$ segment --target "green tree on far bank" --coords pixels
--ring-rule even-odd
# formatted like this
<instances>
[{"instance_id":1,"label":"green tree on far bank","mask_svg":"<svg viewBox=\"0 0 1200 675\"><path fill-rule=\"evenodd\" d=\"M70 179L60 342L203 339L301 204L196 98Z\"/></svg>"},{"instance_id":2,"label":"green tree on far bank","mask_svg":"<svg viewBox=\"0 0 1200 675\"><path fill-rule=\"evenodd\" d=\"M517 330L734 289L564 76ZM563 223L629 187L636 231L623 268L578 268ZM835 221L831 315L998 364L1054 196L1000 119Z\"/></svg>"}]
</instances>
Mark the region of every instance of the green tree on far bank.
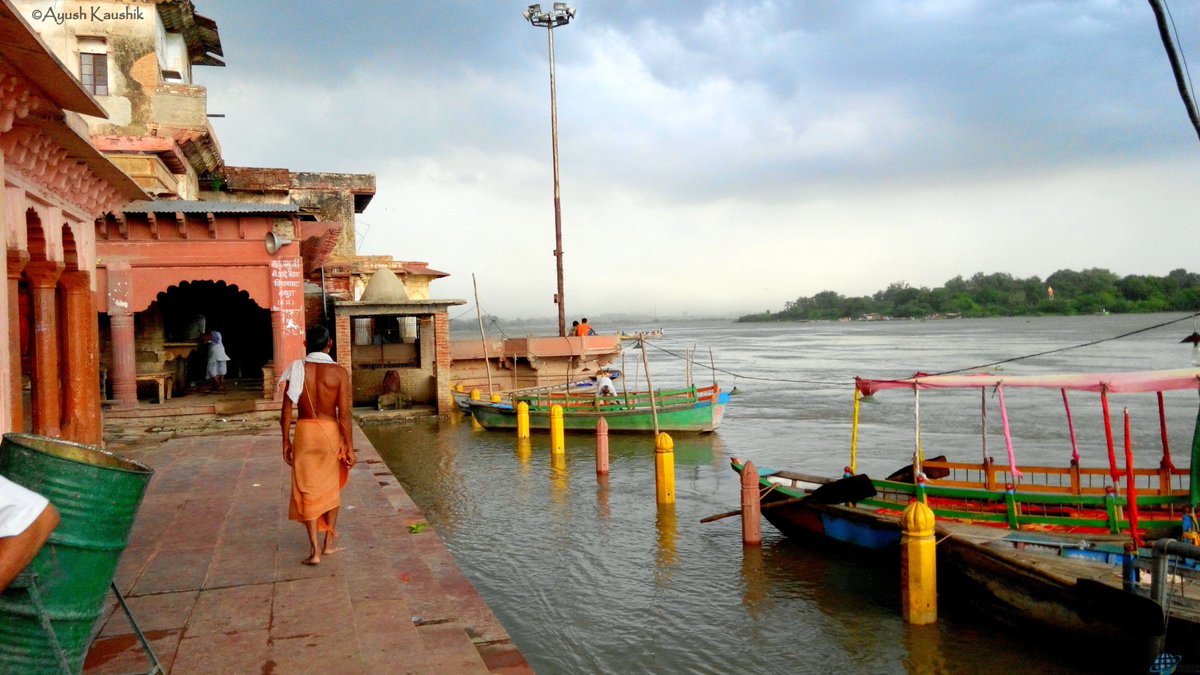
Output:
<instances>
[{"instance_id":1,"label":"green tree on far bank","mask_svg":"<svg viewBox=\"0 0 1200 675\"><path fill-rule=\"evenodd\" d=\"M1149 275L1118 276L1107 269L1092 268L1079 271L1061 269L1043 280L1035 276L1020 280L1007 273L977 273L968 279L957 275L938 288L914 287L903 281L896 282L870 296L848 297L830 290L786 302L782 311L746 315L739 318L739 322L858 319L866 318L981 317L997 316L1066 315L1200 310L1200 275L1178 268L1162 278Z\"/></svg>"}]
</instances>

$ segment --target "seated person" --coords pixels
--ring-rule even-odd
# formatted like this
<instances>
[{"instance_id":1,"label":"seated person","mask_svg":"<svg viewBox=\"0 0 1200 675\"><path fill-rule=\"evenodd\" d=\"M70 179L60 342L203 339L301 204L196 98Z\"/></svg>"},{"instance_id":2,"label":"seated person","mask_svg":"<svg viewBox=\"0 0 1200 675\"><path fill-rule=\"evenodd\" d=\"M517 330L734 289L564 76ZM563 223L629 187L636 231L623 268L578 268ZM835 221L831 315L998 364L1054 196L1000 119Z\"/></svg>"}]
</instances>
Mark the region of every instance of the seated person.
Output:
<instances>
[{"instance_id":1,"label":"seated person","mask_svg":"<svg viewBox=\"0 0 1200 675\"><path fill-rule=\"evenodd\" d=\"M0 591L4 590L31 562L59 523L59 514L46 498L0 476Z\"/></svg>"},{"instance_id":2,"label":"seated person","mask_svg":"<svg viewBox=\"0 0 1200 675\"><path fill-rule=\"evenodd\" d=\"M609 396L618 396L616 391L609 371L605 370L599 370L596 376L596 397Z\"/></svg>"}]
</instances>

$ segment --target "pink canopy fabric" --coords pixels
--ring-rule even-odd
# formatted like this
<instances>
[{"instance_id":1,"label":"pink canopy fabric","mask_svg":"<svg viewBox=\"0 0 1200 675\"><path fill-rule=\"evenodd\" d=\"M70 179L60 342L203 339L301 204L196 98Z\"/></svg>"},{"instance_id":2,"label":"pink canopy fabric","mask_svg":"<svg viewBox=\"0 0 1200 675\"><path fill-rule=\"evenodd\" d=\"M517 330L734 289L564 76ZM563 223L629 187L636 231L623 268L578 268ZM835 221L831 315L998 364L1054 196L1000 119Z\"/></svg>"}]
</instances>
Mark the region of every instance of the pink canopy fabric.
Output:
<instances>
[{"instance_id":1,"label":"pink canopy fabric","mask_svg":"<svg viewBox=\"0 0 1200 675\"><path fill-rule=\"evenodd\" d=\"M880 380L855 378L857 388L865 397L887 389L949 389L994 387L1000 385L1006 388L1038 388L1093 392L1105 391L1110 394L1141 393L1174 390L1200 390L1200 368L1117 373L1098 373L1059 375L1016 375L980 374L926 375L919 373L913 377L900 380Z\"/></svg>"}]
</instances>

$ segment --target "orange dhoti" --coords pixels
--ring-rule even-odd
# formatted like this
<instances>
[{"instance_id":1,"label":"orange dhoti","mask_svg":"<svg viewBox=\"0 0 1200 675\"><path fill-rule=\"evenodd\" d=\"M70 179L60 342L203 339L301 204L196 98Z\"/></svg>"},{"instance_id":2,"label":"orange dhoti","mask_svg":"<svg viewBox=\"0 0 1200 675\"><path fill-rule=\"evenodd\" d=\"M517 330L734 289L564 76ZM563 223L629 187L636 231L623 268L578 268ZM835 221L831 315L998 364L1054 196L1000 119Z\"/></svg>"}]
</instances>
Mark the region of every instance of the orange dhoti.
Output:
<instances>
[{"instance_id":1,"label":"orange dhoti","mask_svg":"<svg viewBox=\"0 0 1200 675\"><path fill-rule=\"evenodd\" d=\"M335 420L302 419L297 421L292 447L293 457L291 498L289 508L289 519L303 522L318 519L319 531L330 530L324 514L340 505L340 492L348 477L348 467L339 461L338 454L341 439L339 424Z\"/></svg>"}]
</instances>

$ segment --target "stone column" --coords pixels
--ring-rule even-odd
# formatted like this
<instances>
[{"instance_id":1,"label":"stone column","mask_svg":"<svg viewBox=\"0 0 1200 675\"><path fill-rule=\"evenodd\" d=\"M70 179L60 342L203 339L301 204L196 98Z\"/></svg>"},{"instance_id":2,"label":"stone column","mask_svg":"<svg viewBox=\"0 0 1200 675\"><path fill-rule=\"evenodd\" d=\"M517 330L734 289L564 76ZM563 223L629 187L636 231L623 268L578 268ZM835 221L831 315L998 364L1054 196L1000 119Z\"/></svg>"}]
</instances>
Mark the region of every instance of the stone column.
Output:
<instances>
[{"instance_id":1,"label":"stone column","mask_svg":"<svg viewBox=\"0 0 1200 675\"><path fill-rule=\"evenodd\" d=\"M271 312L274 370L277 379L293 361L305 357L304 337L305 329L302 266L299 256L277 258L270 262L271 286ZM283 390L275 388L274 400L282 400Z\"/></svg>"},{"instance_id":2,"label":"stone column","mask_svg":"<svg viewBox=\"0 0 1200 675\"><path fill-rule=\"evenodd\" d=\"M61 263L38 261L27 264L24 274L29 285L33 316L33 331L31 368L32 390L32 411L33 433L41 435L58 437L61 432L61 390L59 376L59 347L57 300L57 284L63 269Z\"/></svg>"},{"instance_id":3,"label":"stone column","mask_svg":"<svg viewBox=\"0 0 1200 675\"><path fill-rule=\"evenodd\" d=\"M108 312L110 319L113 361L112 371L110 375L114 398L119 409L130 409L137 407L135 341L133 313L131 309L132 289L131 269L128 262L111 262L106 266L108 281Z\"/></svg>"},{"instance_id":4,"label":"stone column","mask_svg":"<svg viewBox=\"0 0 1200 675\"><path fill-rule=\"evenodd\" d=\"M7 387L10 398L7 402L9 413L9 426L5 431L24 432L23 380L20 337L21 322L19 298L19 281L29 258L28 252L12 249L7 249L7 275L8 279L7 300L7 313L9 328L9 377Z\"/></svg>"},{"instance_id":5,"label":"stone column","mask_svg":"<svg viewBox=\"0 0 1200 675\"><path fill-rule=\"evenodd\" d=\"M63 434L66 439L97 446L101 441L102 427L100 420L99 381L99 348L97 340L97 319L90 275L83 271L63 272L59 285L64 289L63 325L71 328L65 332L65 346L62 366L63 406Z\"/></svg>"}]
</instances>

